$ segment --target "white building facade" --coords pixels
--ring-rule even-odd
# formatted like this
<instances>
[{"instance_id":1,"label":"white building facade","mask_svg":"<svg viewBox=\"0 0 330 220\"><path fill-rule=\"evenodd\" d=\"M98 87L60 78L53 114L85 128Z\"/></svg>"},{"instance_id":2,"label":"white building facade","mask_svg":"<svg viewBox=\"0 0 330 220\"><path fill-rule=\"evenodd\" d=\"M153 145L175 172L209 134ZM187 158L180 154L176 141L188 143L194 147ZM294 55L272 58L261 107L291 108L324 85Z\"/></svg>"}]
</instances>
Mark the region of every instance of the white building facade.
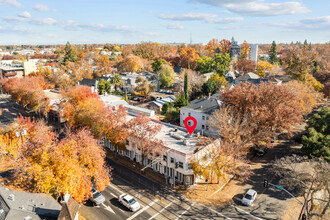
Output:
<instances>
[{"instance_id":1,"label":"white building facade","mask_svg":"<svg viewBox=\"0 0 330 220\"><path fill-rule=\"evenodd\" d=\"M195 130L197 132L202 132L202 134L209 133L210 129L208 122L209 119L211 115L215 110L220 109L221 102L218 99L210 97L212 98L205 98L197 100L192 101L190 105L181 108L180 113L180 125L181 127L185 127L185 126L184 122L187 117L193 117L196 119L197 123ZM192 121L188 121L188 126L192 126L193 122Z\"/></svg>"}]
</instances>

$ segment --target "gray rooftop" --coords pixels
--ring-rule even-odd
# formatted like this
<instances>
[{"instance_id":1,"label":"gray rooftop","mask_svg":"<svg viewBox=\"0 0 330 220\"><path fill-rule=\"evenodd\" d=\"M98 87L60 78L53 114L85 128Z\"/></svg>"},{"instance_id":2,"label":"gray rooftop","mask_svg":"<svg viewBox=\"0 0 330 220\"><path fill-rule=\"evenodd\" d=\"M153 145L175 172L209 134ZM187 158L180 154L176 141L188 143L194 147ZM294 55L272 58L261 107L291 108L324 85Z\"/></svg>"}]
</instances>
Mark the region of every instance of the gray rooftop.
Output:
<instances>
[{"instance_id":1,"label":"gray rooftop","mask_svg":"<svg viewBox=\"0 0 330 220\"><path fill-rule=\"evenodd\" d=\"M16 219L23 219L29 216L31 220L47 219L57 219L61 209L61 205L57 203L57 201L47 194L35 193L24 192L12 190L0 185L0 209L5 210L0 216L0 220L9 219L7 220Z\"/></svg>"},{"instance_id":2,"label":"gray rooftop","mask_svg":"<svg viewBox=\"0 0 330 220\"><path fill-rule=\"evenodd\" d=\"M205 98L201 99L197 99L192 101L190 105L184 107L181 109L186 109L195 111L207 114L211 114L214 111L218 109L220 109L221 103L220 101L214 98Z\"/></svg>"}]
</instances>

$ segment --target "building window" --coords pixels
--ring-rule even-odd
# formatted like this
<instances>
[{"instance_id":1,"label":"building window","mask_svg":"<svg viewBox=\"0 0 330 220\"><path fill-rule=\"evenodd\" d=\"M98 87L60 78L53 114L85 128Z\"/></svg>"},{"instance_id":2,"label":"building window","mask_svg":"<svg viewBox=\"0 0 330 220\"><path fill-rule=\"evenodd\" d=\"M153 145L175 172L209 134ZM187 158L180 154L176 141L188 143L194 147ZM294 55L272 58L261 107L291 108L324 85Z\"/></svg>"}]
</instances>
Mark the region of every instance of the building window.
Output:
<instances>
[{"instance_id":1,"label":"building window","mask_svg":"<svg viewBox=\"0 0 330 220\"><path fill-rule=\"evenodd\" d=\"M163 161L167 161L167 156L165 155L163 155Z\"/></svg>"},{"instance_id":2,"label":"building window","mask_svg":"<svg viewBox=\"0 0 330 220\"><path fill-rule=\"evenodd\" d=\"M191 115L191 113L188 113L189 118Z\"/></svg>"},{"instance_id":3,"label":"building window","mask_svg":"<svg viewBox=\"0 0 330 220\"><path fill-rule=\"evenodd\" d=\"M202 116L202 120L205 120L205 116Z\"/></svg>"},{"instance_id":4,"label":"building window","mask_svg":"<svg viewBox=\"0 0 330 220\"><path fill-rule=\"evenodd\" d=\"M202 129L205 129L205 125L202 125Z\"/></svg>"},{"instance_id":5,"label":"building window","mask_svg":"<svg viewBox=\"0 0 330 220\"><path fill-rule=\"evenodd\" d=\"M174 163L174 158L171 157L170 160L171 163Z\"/></svg>"},{"instance_id":6,"label":"building window","mask_svg":"<svg viewBox=\"0 0 330 220\"><path fill-rule=\"evenodd\" d=\"M188 163L186 165L186 170L188 170L192 169L191 165L192 164Z\"/></svg>"},{"instance_id":7,"label":"building window","mask_svg":"<svg viewBox=\"0 0 330 220\"><path fill-rule=\"evenodd\" d=\"M206 119L209 120L209 117L207 115Z\"/></svg>"},{"instance_id":8,"label":"building window","mask_svg":"<svg viewBox=\"0 0 330 220\"><path fill-rule=\"evenodd\" d=\"M206 130L209 130L209 126L206 126Z\"/></svg>"},{"instance_id":9,"label":"building window","mask_svg":"<svg viewBox=\"0 0 330 220\"><path fill-rule=\"evenodd\" d=\"M183 163L181 162L179 162L178 165L179 168L183 168Z\"/></svg>"}]
</instances>

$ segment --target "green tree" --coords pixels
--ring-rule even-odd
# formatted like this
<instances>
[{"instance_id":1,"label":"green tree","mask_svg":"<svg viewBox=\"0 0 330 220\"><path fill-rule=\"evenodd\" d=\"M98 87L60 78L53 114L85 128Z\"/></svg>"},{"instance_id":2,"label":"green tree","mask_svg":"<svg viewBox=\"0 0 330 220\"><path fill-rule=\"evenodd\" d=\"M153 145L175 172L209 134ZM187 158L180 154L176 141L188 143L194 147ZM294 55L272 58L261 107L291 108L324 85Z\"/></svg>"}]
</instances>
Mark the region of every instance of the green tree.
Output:
<instances>
[{"instance_id":1,"label":"green tree","mask_svg":"<svg viewBox=\"0 0 330 220\"><path fill-rule=\"evenodd\" d=\"M230 64L232 59L231 58L229 54L230 53L218 53L214 58L213 66L213 70L219 74L219 76L224 76L226 72L230 71L229 70Z\"/></svg>"},{"instance_id":2,"label":"green tree","mask_svg":"<svg viewBox=\"0 0 330 220\"><path fill-rule=\"evenodd\" d=\"M189 100L189 92L188 77L188 73L186 72L184 76L184 97L186 100L187 103Z\"/></svg>"},{"instance_id":3,"label":"green tree","mask_svg":"<svg viewBox=\"0 0 330 220\"><path fill-rule=\"evenodd\" d=\"M159 80L162 85L166 87L170 87L174 84L174 80L173 69L170 65L166 64L165 64L163 65L162 65L160 70L159 71Z\"/></svg>"},{"instance_id":4,"label":"green tree","mask_svg":"<svg viewBox=\"0 0 330 220\"><path fill-rule=\"evenodd\" d=\"M185 97L185 96L181 94L179 95L178 96L174 104L175 107L179 107L180 108L184 106L187 106L189 103Z\"/></svg>"},{"instance_id":5,"label":"green tree","mask_svg":"<svg viewBox=\"0 0 330 220\"><path fill-rule=\"evenodd\" d=\"M111 82L115 87L116 92L119 86L123 86L123 82L122 77L118 74L114 74L113 79L112 77Z\"/></svg>"},{"instance_id":6,"label":"green tree","mask_svg":"<svg viewBox=\"0 0 330 220\"><path fill-rule=\"evenodd\" d=\"M205 56L201 57L203 58L199 58L196 60L197 64L196 68L195 70L200 72L203 73L207 73L212 72L213 68L213 59L209 57Z\"/></svg>"},{"instance_id":7,"label":"green tree","mask_svg":"<svg viewBox=\"0 0 330 220\"><path fill-rule=\"evenodd\" d=\"M152 65L152 68L154 72L159 72L157 71L161 70L162 65L167 63L166 62L164 59L159 59L155 60L151 65Z\"/></svg>"},{"instance_id":8,"label":"green tree","mask_svg":"<svg viewBox=\"0 0 330 220\"><path fill-rule=\"evenodd\" d=\"M64 65L67 61L71 62L75 62L78 61L77 57L71 46L69 42L68 41L65 47L65 54L63 59L63 63Z\"/></svg>"},{"instance_id":9,"label":"green tree","mask_svg":"<svg viewBox=\"0 0 330 220\"><path fill-rule=\"evenodd\" d=\"M206 95L212 94L216 93L216 92L218 89L216 82L211 80L209 80L205 82L202 87L203 94Z\"/></svg>"},{"instance_id":10,"label":"green tree","mask_svg":"<svg viewBox=\"0 0 330 220\"><path fill-rule=\"evenodd\" d=\"M309 157L313 156L318 157L324 157L325 160L329 162L330 160L330 107L325 107L320 110L320 112L312 116L308 121L307 134L302 137L302 144L303 142L302 152Z\"/></svg>"},{"instance_id":11,"label":"green tree","mask_svg":"<svg viewBox=\"0 0 330 220\"><path fill-rule=\"evenodd\" d=\"M99 94L99 95L103 95L104 93L105 92L110 93L111 89L111 84L110 82L103 79L101 79L98 84L97 87Z\"/></svg>"},{"instance_id":12,"label":"green tree","mask_svg":"<svg viewBox=\"0 0 330 220\"><path fill-rule=\"evenodd\" d=\"M273 42L270 49L269 53L269 57L270 63L274 65L278 62L277 51L277 46L274 40Z\"/></svg>"}]
</instances>

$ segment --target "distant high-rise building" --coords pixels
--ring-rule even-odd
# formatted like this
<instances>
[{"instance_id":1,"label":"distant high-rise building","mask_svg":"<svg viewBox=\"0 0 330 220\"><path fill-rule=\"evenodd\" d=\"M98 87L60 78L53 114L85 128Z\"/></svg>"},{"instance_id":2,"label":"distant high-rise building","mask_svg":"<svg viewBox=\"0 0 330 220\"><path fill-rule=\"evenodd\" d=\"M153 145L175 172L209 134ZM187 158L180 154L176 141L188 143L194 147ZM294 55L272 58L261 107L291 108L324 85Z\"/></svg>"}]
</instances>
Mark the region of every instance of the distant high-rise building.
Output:
<instances>
[{"instance_id":1,"label":"distant high-rise building","mask_svg":"<svg viewBox=\"0 0 330 220\"><path fill-rule=\"evenodd\" d=\"M252 60L256 62L257 62L258 52L258 44L251 44L250 47L250 60Z\"/></svg>"}]
</instances>

